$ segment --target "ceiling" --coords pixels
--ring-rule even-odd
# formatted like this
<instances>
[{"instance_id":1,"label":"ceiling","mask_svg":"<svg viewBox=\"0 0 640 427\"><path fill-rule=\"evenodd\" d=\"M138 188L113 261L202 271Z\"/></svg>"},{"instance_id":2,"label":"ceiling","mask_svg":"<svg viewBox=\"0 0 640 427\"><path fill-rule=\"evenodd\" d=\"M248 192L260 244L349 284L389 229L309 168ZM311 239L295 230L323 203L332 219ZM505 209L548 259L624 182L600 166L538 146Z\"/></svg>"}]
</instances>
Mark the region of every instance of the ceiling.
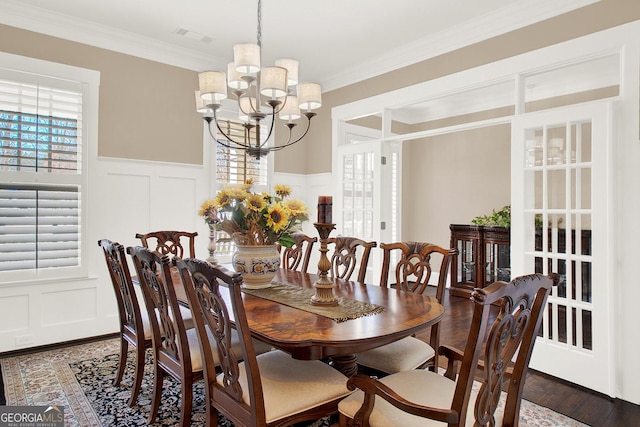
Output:
<instances>
[{"instance_id":1,"label":"ceiling","mask_svg":"<svg viewBox=\"0 0 640 427\"><path fill-rule=\"evenodd\" d=\"M402 0L392 2L385 0L263 0L262 11L263 64L272 64L276 58L291 57L300 60L300 80L322 83L324 91L333 89L411 64L474 42L531 24L597 1L597 0ZM258 0L0 0L0 23L199 71L207 69L223 69L232 57L232 46L237 43L256 42ZM200 42L176 33L181 29L198 34L206 40Z\"/></svg>"}]
</instances>

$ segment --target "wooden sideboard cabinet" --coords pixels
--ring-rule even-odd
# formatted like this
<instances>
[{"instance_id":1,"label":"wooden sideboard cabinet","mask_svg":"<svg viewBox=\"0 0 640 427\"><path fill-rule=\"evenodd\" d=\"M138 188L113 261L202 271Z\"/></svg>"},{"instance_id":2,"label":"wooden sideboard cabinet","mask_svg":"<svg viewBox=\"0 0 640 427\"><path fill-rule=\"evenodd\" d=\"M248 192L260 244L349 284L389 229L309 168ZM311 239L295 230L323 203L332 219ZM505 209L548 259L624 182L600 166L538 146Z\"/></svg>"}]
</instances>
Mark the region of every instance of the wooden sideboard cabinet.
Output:
<instances>
[{"instance_id":1,"label":"wooden sideboard cabinet","mask_svg":"<svg viewBox=\"0 0 640 427\"><path fill-rule=\"evenodd\" d=\"M451 279L450 294L460 296L468 296L474 288L482 288L497 280L510 281L510 229L505 227L452 224L450 226L451 236L450 247L458 249L458 254L453 257L450 269Z\"/></svg>"}]
</instances>

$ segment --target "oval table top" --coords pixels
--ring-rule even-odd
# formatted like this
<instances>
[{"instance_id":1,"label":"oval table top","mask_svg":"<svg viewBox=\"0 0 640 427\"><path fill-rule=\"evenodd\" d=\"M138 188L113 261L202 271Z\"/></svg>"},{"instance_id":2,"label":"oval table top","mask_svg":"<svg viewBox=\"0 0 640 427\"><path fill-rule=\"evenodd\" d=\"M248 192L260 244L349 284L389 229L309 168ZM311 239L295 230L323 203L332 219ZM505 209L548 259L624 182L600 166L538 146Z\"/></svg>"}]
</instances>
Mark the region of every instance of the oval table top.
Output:
<instances>
[{"instance_id":1,"label":"oval table top","mask_svg":"<svg viewBox=\"0 0 640 427\"><path fill-rule=\"evenodd\" d=\"M413 334L438 322L444 316L444 308L435 298L383 287L350 281L335 280L334 294L339 298L346 298L381 306L385 309L380 313L340 322L327 317L243 292L243 300L249 325L254 337L291 354L294 358L308 360L331 358L335 360L342 359L344 366L337 368L350 375L355 373L355 353L387 344ZM313 284L318 279L318 275L280 269L275 278L275 282L303 287L313 290ZM179 299L186 301L186 297L179 278L174 281ZM227 295L222 288L223 298Z\"/></svg>"}]
</instances>

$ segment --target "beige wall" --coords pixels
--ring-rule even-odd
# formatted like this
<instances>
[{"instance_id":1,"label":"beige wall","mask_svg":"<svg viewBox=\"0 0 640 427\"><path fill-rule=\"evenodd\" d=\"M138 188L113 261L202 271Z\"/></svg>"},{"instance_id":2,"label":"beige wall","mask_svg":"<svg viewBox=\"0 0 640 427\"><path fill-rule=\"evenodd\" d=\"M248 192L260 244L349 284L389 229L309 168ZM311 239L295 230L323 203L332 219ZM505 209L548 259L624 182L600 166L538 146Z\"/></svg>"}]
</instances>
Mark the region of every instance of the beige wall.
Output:
<instances>
[{"instance_id":1,"label":"beige wall","mask_svg":"<svg viewBox=\"0 0 640 427\"><path fill-rule=\"evenodd\" d=\"M497 210L510 203L510 125L501 125L416 140L404 144L402 153L403 179L402 237L408 240L425 241L448 247L450 238L449 225L453 223L460 224L468 224L475 216L489 214L493 209Z\"/></svg>"},{"instance_id":2,"label":"beige wall","mask_svg":"<svg viewBox=\"0 0 640 427\"><path fill-rule=\"evenodd\" d=\"M197 77L194 71L187 70L6 26L0 25L0 51L93 69L101 72L99 131L99 155L127 158L202 164L202 130L201 117L193 110L193 91L197 85ZM275 154L275 171L306 174L331 172L331 108L353 101L436 78L625 23L640 19L640 2L636 0L602 0L596 3L573 12L424 61L392 72L323 94L323 105L314 119L309 135L299 143ZM277 122L278 140L285 138L286 129Z\"/></svg>"},{"instance_id":3,"label":"beige wall","mask_svg":"<svg viewBox=\"0 0 640 427\"><path fill-rule=\"evenodd\" d=\"M392 72L323 94L323 105L305 144L309 149L306 153L306 174L331 172L331 108L354 101L433 79L517 55L605 29L640 19L640 0L602 0L601 1L572 12L499 36L475 44Z\"/></svg>"},{"instance_id":4,"label":"beige wall","mask_svg":"<svg viewBox=\"0 0 640 427\"><path fill-rule=\"evenodd\" d=\"M202 119L194 110L194 91L197 86L196 72L139 58L14 28L0 25L0 51L65 64L96 70L100 72L99 133L98 156L173 162L189 164L203 164L202 141Z\"/></svg>"}]
</instances>

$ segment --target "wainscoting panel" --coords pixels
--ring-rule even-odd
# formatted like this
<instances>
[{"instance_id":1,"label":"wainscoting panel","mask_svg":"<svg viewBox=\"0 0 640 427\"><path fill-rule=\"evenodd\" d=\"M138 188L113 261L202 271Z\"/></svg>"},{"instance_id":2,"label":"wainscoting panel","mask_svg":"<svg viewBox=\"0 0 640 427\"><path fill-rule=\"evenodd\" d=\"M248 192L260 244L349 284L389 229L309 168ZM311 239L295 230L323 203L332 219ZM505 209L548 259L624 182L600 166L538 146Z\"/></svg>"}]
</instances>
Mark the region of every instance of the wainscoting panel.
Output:
<instances>
[{"instance_id":1,"label":"wainscoting panel","mask_svg":"<svg viewBox=\"0 0 640 427\"><path fill-rule=\"evenodd\" d=\"M128 173L110 172L106 174L106 179L109 183L108 188L105 192L104 202L100 202L100 213L104 218L97 225L90 217L90 224L96 227L96 231L101 232L101 238L107 238L125 244L125 242L133 243L136 233L149 231L151 178L149 175L137 175Z\"/></svg>"},{"instance_id":2,"label":"wainscoting panel","mask_svg":"<svg viewBox=\"0 0 640 427\"><path fill-rule=\"evenodd\" d=\"M42 320L41 325L44 327L51 327L71 324L79 322L83 322L96 319L98 315L97 304L97 288L83 288L41 293L41 308L40 313Z\"/></svg>"},{"instance_id":3,"label":"wainscoting panel","mask_svg":"<svg viewBox=\"0 0 640 427\"><path fill-rule=\"evenodd\" d=\"M0 336L4 333L27 330L29 327L29 296L24 294L20 295L13 295L0 298Z\"/></svg>"}]
</instances>

